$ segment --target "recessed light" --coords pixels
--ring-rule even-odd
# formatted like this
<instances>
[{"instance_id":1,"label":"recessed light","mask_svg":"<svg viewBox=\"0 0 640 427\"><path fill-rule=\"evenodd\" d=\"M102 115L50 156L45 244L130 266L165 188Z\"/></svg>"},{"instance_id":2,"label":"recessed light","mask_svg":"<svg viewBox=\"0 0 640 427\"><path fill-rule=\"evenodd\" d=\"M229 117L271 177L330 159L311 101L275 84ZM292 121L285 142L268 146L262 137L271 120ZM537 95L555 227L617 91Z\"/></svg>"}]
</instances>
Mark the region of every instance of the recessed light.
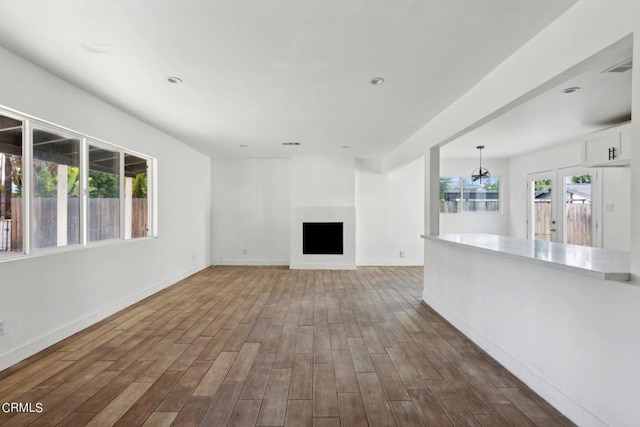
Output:
<instances>
[{"instance_id":1,"label":"recessed light","mask_svg":"<svg viewBox=\"0 0 640 427\"><path fill-rule=\"evenodd\" d=\"M241 148L248 148L248 145L243 144L238 146Z\"/></svg>"},{"instance_id":2,"label":"recessed light","mask_svg":"<svg viewBox=\"0 0 640 427\"><path fill-rule=\"evenodd\" d=\"M563 90L562 89L562 93L569 94L569 93L573 93L580 90L582 88L578 87L570 87Z\"/></svg>"},{"instance_id":3,"label":"recessed light","mask_svg":"<svg viewBox=\"0 0 640 427\"><path fill-rule=\"evenodd\" d=\"M348 149L351 147L348 145L344 145L343 144L342 149Z\"/></svg>"},{"instance_id":4,"label":"recessed light","mask_svg":"<svg viewBox=\"0 0 640 427\"><path fill-rule=\"evenodd\" d=\"M183 80L180 78L175 76L171 76L167 78L168 82L175 84L179 84L183 83Z\"/></svg>"},{"instance_id":5,"label":"recessed light","mask_svg":"<svg viewBox=\"0 0 640 427\"><path fill-rule=\"evenodd\" d=\"M380 85L384 83L384 78L380 77L374 77L368 82L372 85Z\"/></svg>"}]
</instances>

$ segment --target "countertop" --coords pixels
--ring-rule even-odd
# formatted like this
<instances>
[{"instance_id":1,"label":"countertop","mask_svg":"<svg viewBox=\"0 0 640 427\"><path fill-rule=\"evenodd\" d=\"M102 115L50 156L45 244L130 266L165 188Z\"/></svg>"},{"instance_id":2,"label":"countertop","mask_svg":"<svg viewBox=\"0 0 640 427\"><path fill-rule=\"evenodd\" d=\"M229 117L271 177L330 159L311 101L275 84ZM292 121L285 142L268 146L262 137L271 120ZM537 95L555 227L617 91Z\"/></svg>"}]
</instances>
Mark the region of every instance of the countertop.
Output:
<instances>
[{"instance_id":1,"label":"countertop","mask_svg":"<svg viewBox=\"0 0 640 427\"><path fill-rule=\"evenodd\" d=\"M606 249L531 240L522 238L488 234L470 233L464 234L445 234L421 237L446 244L462 246L472 249L494 254L499 254L506 257L588 276L604 280L630 281L630 256L628 252L610 250Z\"/></svg>"}]
</instances>

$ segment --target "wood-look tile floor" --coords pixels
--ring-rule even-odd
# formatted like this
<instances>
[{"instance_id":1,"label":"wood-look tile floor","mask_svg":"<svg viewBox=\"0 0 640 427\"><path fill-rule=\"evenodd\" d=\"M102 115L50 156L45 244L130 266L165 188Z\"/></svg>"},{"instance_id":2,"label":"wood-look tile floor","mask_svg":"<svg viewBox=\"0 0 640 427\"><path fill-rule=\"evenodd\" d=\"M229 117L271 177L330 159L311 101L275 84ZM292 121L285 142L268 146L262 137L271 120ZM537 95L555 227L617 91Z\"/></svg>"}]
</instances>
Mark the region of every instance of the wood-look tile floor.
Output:
<instances>
[{"instance_id":1,"label":"wood-look tile floor","mask_svg":"<svg viewBox=\"0 0 640 427\"><path fill-rule=\"evenodd\" d=\"M426 305L421 304L422 268L401 267L370 267L352 271L305 271L274 267L218 267L206 269L0 373L0 402L40 402L44 407L43 413L0 413L2 426L114 426L256 426L441 426L531 426L572 425L570 421L544 401Z\"/></svg>"}]
</instances>

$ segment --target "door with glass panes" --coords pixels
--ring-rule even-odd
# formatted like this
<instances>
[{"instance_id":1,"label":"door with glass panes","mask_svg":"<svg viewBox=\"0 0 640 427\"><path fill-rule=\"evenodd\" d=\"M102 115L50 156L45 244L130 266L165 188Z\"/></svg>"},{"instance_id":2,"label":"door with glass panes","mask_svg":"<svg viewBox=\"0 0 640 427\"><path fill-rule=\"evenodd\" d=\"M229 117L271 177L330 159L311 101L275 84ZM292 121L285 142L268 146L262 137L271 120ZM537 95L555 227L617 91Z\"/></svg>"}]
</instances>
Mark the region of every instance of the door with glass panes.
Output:
<instances>
[{"instance_id":1,"label":"door with glass panes","mask_svg":"<svg viewBox=\"0 0 640 427\"><path fill-rule=\"evenodd\" d=\"M529 212L528 219L528 238L535 240L560 242L562 234L559 229L559 225L556 219L556 205L554 188L555 182L555 175L554 171L546 171L528 175Z\"/></svg>"},{"instance_id":2,"label":"door with glass panes","mask_svg":"<svg viewBox=\"0 0 640 427\"><path fill-rule=\"evenodd\" d=\"M598 171L593 168L567 168L558 170L562 188L562 235L564 243L585 246L599 246L597 235L597 227L598 211L595 207L599 206L597 186Z\"/></svg>"},{"instance_id":3,"label":"door with glass panes","mask_svg":"<svg viewBox=\"0 0 640 427\"><path fill-rule=\"evenodd\" d=\"M529 175L527 180L529 200L528 225L528 238L534 240L554 242L586 246L600 246L597 231L598 205L598 171L593 168L585 168L575 167L541 172Z\"/></svg>"}]
</instances>

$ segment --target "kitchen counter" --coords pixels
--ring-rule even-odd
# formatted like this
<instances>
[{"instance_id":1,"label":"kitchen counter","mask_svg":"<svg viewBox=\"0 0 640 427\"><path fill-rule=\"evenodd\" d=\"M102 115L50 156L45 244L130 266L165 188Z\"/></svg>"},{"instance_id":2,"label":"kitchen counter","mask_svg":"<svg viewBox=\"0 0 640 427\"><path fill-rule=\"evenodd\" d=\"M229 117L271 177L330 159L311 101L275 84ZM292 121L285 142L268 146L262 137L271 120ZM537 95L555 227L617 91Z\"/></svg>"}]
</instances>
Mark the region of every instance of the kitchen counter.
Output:
<instances>
[{"instance_id":1,"label":"kitchen counter","mask_svg":"<svg viewBox=\"0 0 640 427\"><path fill-rule=\"evenodd\" d=\"M552 242L538 241L521 238L488 234L445 234L420 237L445 244L462 246L472 250L480 251L540 265L604 280L630 281L630 257L628 252L615 251L606 249L563 244Z\"/></svg>"}]
</instances>

